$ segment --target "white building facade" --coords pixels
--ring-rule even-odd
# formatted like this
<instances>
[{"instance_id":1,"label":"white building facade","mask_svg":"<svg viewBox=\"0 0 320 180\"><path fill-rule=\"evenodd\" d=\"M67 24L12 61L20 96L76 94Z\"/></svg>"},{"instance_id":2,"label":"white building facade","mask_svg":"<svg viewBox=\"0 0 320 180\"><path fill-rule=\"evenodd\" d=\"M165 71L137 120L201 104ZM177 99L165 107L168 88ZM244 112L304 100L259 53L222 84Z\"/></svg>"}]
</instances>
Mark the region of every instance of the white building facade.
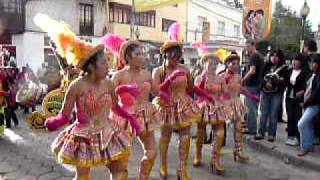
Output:
<instances>
[{"instance_id":1,"label":"white building facade","mask_svg":"<svg viewBox=\"0 0 320 180\"><path fill-rule=\"evenodd\" d=\"M241 31L242 25L242 10L224 2L220 0L190 0L188 4L188 17L186 37L185 53L185 59L191 60L187 63L193 64L195 60L199 57L197 50L191 48L191 42L206 42L208 49L212 52L220 48L223 48L230 51L236 51L241 57L244 45L244 38ZM209 36L207 33L207 39L203 39L204 31L203 27L203 23L206 23L210 25L210 31Z\"/></svg>"},{"instance_id":2,"label":"white building facade","mask_svg":"<svg viewBox=\"0 0 320 180\"><path fill-rule=\"evenodd\" d=\"M78 36L86 40L94 43L98 42L98 39L104 34L106 25L105 24L107 18L106 7L106 0L28 0L23 4L24 8L24 31L16 34L11 34L11 45L15 46L17 63L18 67L24 66L27 64L36 72L41 65L45 60L48 63L57 63L49 61L55 61L55 58L51 58L52 54L49 44L49 39L46 34L43 32L34 24L33 19L37 13L44 13L57 20L63 21L70 26L71 30Z\"/></svg>"}]
</instances>

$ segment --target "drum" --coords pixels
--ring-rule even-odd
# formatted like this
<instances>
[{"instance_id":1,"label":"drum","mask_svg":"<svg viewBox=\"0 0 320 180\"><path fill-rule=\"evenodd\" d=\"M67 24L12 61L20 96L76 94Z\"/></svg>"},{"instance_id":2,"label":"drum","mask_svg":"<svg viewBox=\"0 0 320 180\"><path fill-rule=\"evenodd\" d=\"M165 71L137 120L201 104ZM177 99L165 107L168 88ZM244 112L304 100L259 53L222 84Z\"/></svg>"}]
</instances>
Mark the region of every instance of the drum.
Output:
<instances>
[{"instance_id":1,"label":"drum","mask_svg":"<svg viewBox=\"0 0 320 180\"><path fill-rule=\"evenodd\" d=\"M60 88L55 90L54 90L49 93L44 97L42 105L43 111L46 118L57 115L60 111L62 108L63 103L64 99L65 93L64 89Z\"/></svg>"},{"instance_id":2,"label":"drum","mask_svg":"<svg viewBox=\"0 0 320 180\"><path fill-rule=\"evenodd\" d=\"M30 80L28 81L27 81L23 84L22 85L17 92L16 98L16 102L26 105L27 104L34 103L38 101L42 95L46 93L46 88L40 84L37 84Z\"/></svg>"}]
</instances>

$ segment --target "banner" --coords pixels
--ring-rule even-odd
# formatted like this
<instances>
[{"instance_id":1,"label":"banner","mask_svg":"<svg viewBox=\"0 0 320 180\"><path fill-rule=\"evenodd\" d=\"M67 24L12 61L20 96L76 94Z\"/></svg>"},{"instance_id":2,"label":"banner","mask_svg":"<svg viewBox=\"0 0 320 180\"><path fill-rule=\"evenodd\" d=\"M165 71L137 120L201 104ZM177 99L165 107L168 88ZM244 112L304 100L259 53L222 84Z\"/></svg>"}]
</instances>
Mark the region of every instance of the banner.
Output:
<instances>
[{"instance_id":1,"label":"banner","mask_svg":"<svg viewBox=\"0 0 320 180\"><path fill-rule=\"evenodd\" d=\"M249 39L257 41L262 40L268 37L271 31L272 17L272 0L246 0L244 1L243 10L243 25L242 29L244 37L247 39Z\"/></svg>"},{"instance_id":2,"label":"banner","mask_svg":"<svg viewBox=\"0 0 320 180\"><path fill-rule=\"evenodd\" d=\"M184 3L188 1L189 0L135 0L135 11L137 12L141 12L153 10L167 6L173 5L181 3Z\"/></svg>"}]
</instances>

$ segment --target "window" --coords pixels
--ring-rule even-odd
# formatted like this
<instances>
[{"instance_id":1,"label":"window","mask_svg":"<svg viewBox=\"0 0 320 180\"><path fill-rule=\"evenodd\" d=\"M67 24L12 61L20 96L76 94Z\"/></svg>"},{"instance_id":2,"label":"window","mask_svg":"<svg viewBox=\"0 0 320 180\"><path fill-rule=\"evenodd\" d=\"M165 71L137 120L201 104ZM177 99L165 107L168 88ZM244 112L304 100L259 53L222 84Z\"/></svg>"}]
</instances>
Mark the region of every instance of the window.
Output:
<instances>
[{"instance_id":1,"label":"window","mask_svg":"<svg viewBox=\"0 0 320 180\"><path fill-rule=\"evenodd\" d=\"M203 27L203 23L206 22L207 22L207 18L206 17L198 16L198 22L197 29L201 31L202 33Z\"/></svg>"},{"instance_id":2,"label":"window","mask_svg":"<svg viewBox=\"0 0 320 180\"><path fill-rule=\"evenodd\" d=\"M218 35L225 35L225 22L222 21L218 21L218 27L217 31Z\"/></svg>"},{"instance_id":3,"label":"window","mask_svg":"<svg viewBox=\"0 0 320 180\"><path fill-rule=\"evenodd\" d=\"M122 24L130 24L131 20L132 11L131 6L122 4L114 3L113 2L109 4L109 22L117 23ZM156 25L156 19L155 21L156 16L156 12L154 11L147 11L149 12L135 13L134 18L135 16L135 24L140 26L155 27Z\"/></svg>"},{"instance_id":4,"label":"window","mask_svg":"<svg viewBox=\"0 0 320 180\"><path fill-rule=\"evenodd\" d=\"M169 27L174 23L176 22L176 21L163 18L162 21L162 31L164 32L168 32Z\"/></svg>"},{"instance_id":5,"label":"window","mask_svg":"<svg viewBox=\"0 0 320 180\"><path fill-rule=\"evenodd\" d=\"M15 13L22 14L22 6L23 1L21 0L1 0L0 3L0 12Z\"/></svg>"},{"instance_id":6,"label":"window","mask_svg":"<svg viewBox=\"0 0 320 180\"><path fill-rule=\"evenodd\" d=\"M109 6L109 22L113 22L123 24L128 24L130 23L131 11L131 7L127 5L125 5L114 3L110 3Z\"/></svg>"},{"instance_id":7,"label":"window","mask_svg":"<svg viewBox=\"0 0 320 180\"><path fill-rule=\"evenodd\" d=\"M155 16L156 18L155 13L156 15L155 11L147 11L149 12L136 13L135 16L135 24L140 26L155 27Z\"/></svg>"},{"instance_id":8,"label":"window","mask_svg":"<svg viewBox=\"0 0 320 180\"><path fill-rule=\"evenodd\" d=\"M235 25L233 26L234 32L234 37L240 37L240 26L239 25Z\"/></svg>"},{"instance_id":9,"label":"window","mask_svg":"<svg viewBox=\"0 0 320 180\"><path fill-rule=\"evenodd\" d=\"M94 24L93 9L93 5L91 4L86 4L80 3L80 35L86 36L90 36L94 35Z\"/></svg>"}]
</instances>

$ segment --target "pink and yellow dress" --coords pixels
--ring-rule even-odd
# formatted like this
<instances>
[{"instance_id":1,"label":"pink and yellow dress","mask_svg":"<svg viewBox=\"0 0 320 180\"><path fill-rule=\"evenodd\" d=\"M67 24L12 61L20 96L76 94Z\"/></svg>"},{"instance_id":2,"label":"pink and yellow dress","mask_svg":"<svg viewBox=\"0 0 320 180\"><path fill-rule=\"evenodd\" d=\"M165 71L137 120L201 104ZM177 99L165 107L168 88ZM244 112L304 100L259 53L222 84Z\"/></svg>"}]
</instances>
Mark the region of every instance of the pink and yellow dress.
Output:
<instances>
[{"instance_id":1,"label":"pink and yellow dress","mask_svg":"<svg viewBox=\"0 0 320 180\"><path fill-rule=\"evenodd\" d=\"M231 110L228 106L228 105L227 101L223 100L216 100L213 102L204 99L200 99L198 105L202 111L202 117L199 122L202 122L212 124L222 123L226 121L230 116L231 112ZM205 88L204 90L215 97L220 97L223 93L223 85L224 84L215 82L216 83L210 83L207 79L205 82ZM214 99L218 99L220 98L216 98Z\"/></svg>"},{"instance_id":2,"label":"pink and yellow dress","mask_svg":"<svg viewBox=\"0 0 320 180\"><path fill-rule=\"evenodd\" d=\"M199 109L191 97L187 92L188 83L186 75L182 76L178 76L175 80L173 80L169 88L170 98L168 102L165 101L158 98L154 101L157 106L158 110L160 114L160 118L164 121L164 125L179 129L182 128L187 127L192 125L192 123L197 121L197 118L195 118L195 114L200 111Z\"/></svg>"},{"instance_id":3,"label":"pink and yellow dress","mask_svg":"<svg viewBox=\"0 0 320 180\"><path fill-rule=\"evenodd\" d=\"M112 161L127 157L129 153L131 144L131 138L128 132L123 131L114 123L109 118L109 112L112 106L112 99L110 93L106 92L98 97L92 91L88 91L81 96L76 100L77 120L76 122L69 126L59 134L52 144L52 150L57 157L59 162L72 165L79 167L90 167L100 165L107 165Z\"/></svg>"},{"instance_id":4,"label":"pink and yellow dress","mask_svg":"<svg viewBox=\"0 0 320 180\"><path fill-rule=\"evenodd\" d=\"M242 86L237 82L235 78L231 78L227 84L227 89L230 96L230 100L227 101L227 105L230 109L231 110L230 117L229 115L230 120L235 120L239 118L243 118L245 114L246 114L248 110L246 105L241 101L240 96L240 91Z\"/></svg>"},{"instance_id":5,"label":"pink and yellow dress","mask_svg":"<svg viewBox=\"0 0 320 180\"><path fill-rule=\"evenodd\" d=\"M150 95L151 91L151 83L149 82L145 82L138 86L139 94L137 97L134 97L128 93L123 93L119 94L120 98L120 102L123 107L129 112L133 114L136 117L139 124L141 128L141 132L140 133L150 132L155 130L159 128L163 125L163 121L160 120L159 115L159 114L156 108L149 100ZM122 129L131 131L128 126L131 125L124 119L114 114L112 114L112 118Z\"/></svg>"}]
</instances>

